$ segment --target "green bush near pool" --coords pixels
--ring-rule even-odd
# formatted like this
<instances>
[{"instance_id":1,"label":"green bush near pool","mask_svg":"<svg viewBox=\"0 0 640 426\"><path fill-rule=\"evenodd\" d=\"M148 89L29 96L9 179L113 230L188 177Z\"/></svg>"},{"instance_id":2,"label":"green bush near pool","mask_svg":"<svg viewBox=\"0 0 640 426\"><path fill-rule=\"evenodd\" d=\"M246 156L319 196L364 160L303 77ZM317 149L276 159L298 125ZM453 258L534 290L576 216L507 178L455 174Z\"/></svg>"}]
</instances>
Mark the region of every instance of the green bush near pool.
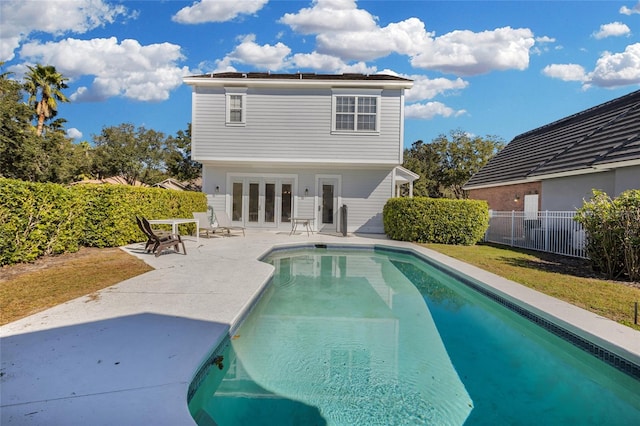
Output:
<instances>
[{"instance_id":1,"label":"green bush near pool","mask_svg":"<svg viewBox=\"0 0 640 426\"><path fill-rule=\"evenodd\" d=\"M488 204L484 201L470 200L435 199L424 197L416 197L412 198L395 198L388 200L383 210L383 220L385 233L392 239L396 240L426 243L473 245L482 239L489 225L489 217Z\"/></svg>"}]
</instances>

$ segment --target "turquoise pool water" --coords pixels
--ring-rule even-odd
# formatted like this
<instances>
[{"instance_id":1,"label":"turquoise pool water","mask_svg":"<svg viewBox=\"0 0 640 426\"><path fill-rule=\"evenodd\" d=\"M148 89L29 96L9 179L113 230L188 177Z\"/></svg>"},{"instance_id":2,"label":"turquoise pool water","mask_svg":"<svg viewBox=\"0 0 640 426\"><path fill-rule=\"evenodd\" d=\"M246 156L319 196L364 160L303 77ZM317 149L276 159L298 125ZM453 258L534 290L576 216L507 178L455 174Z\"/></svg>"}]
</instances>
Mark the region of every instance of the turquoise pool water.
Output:
<instances>
[{"instance_id":1,"label":"turquoise pool water","mask_svg":"<svg viewBox=\"0 0 640 426\"><path fill-rule=\"evenodd\" d=\"M189 401L189 409L199 425L420 425L495 425L499 424L538 425L637 425L640 418L640 382L541 328L412 255L382 250L343 250L308 249L275 252L266 260L277 268L272 284L233 336L215 352L217 359Z\"/></svg>"}]
</instances>

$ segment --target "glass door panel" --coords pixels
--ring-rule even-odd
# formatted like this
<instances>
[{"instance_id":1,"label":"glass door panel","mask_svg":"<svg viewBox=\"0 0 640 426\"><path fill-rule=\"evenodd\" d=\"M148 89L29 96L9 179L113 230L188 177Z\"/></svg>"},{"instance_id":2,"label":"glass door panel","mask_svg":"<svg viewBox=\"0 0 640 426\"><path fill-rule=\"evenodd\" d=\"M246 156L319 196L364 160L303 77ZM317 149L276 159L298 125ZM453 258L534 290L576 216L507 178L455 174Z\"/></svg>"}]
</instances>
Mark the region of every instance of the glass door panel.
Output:
<instances>
[{"instance_id":1,"label":"glass door panel","mask_svg":"<svg viewBox=\"0 0 640 426\"><path fill-rule=\"evenodd\" d=\"M233 182L232 191L232 221L243 221L242 213L243 214L243 182Z\"/></svg>"},{"instance_id":2,"label":"glass door panel","mask_svg":"<svg viewBox=\"0 0 640 426\"><path fill-rule=\"evenodd\" d=\"M276 196L276 187L275 183L265 183L265 198L264 219L265 223L275 223L275 218Z\"/></svg>"},{"instance_id":3,"label":"glass door panel","mask_svg":"<svg viewBox=\"0 0 640 426\"><path fill-rule=\"evenodd\" d=\"M280 219L282 223L290 223L292 215L292 184L282 184L281 189L281 219Z\"/></svg>"},{"instance_id":4,"label":"glass door panel","mask_svg":"<svg viewBox=\"0 0 640 426\"><path fill-rule=\"evenodd\" d=\"M259 211L260 207L259 202L259 183L251 182L253 183L249 183L249 201L248 222L253 223L257 223L259 220Z\"/></svg>"},{"instance_id":5,"label":"glass door panel","mask_svg":"<svg viewBox=\"0 0 640 426\"><path fill-rule=\"evenodd\" d=\"M334 186L331 184L322 184L322 224L334 224Z\"/></svg>"}]
</instances>

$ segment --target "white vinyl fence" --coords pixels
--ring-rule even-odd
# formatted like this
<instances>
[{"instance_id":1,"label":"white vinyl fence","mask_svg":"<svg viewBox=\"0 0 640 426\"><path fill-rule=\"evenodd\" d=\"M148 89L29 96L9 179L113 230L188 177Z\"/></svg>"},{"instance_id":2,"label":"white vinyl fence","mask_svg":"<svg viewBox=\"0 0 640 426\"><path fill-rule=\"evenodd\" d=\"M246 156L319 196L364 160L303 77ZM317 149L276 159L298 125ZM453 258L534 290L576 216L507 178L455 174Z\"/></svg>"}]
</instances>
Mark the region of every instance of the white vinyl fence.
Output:
<instances>
[{"instance_id":1,"label":"white vinyl fence","mask_svg":"<svg viewBox=\"0 0 640 426\"><path fill-rule=\"evenodd\" d=\"M490 218L489 227L485 235L485 241L522 248L547 252L574 257L587 258L585 233L581 224L573 220L576 211L543 211L539 212L505 211L490 211Z\"/></svg>"}]
</instances>

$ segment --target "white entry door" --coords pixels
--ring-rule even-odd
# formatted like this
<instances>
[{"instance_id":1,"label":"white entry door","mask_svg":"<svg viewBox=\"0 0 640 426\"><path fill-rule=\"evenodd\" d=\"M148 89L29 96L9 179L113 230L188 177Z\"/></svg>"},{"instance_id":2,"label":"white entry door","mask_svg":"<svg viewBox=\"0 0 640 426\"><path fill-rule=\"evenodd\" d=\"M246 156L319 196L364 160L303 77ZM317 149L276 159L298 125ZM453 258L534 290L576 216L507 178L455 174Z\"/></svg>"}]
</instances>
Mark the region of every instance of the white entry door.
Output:
<instances>
[{"instance_id":1,"label":"white entry door","mask_svg":"<svg viewBox=\"0 0 640 426\"><path fill-rule=\"evenodd\" d=\"M339 196L340 194L339 179L333 178L319 178L317 187L318 201L318 215L317 219L318 223L318 231L323 232L337 232L339 219Z\"/></svg>"}]
</instances>

